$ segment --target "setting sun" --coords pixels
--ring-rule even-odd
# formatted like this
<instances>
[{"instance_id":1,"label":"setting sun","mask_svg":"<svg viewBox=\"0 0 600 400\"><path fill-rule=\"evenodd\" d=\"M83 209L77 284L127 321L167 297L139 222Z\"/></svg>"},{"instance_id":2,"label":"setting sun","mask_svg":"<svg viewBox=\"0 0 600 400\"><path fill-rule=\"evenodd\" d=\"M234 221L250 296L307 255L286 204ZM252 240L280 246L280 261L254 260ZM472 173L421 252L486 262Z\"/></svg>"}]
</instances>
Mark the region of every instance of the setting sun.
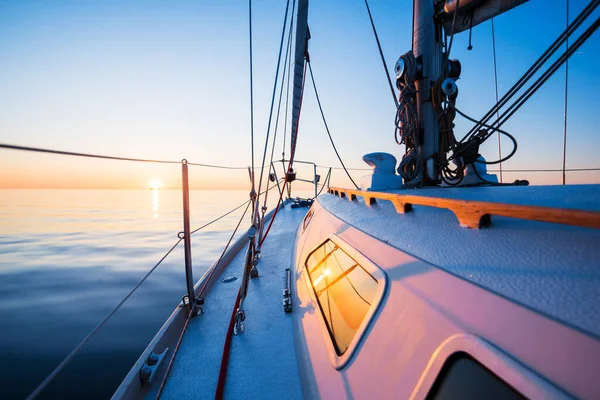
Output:
<instances>
[{"instance_id":1,"label":"setting sun","mask_svg":"<svg viewBox=\"0 0 600 400\"><path fill-rule=\"evenodd\" d=\"M154 179L150 181L150 189L154 190L158 190L161 189L161 184L160 180L156 179Z\"/></svg>"}]
</instances>

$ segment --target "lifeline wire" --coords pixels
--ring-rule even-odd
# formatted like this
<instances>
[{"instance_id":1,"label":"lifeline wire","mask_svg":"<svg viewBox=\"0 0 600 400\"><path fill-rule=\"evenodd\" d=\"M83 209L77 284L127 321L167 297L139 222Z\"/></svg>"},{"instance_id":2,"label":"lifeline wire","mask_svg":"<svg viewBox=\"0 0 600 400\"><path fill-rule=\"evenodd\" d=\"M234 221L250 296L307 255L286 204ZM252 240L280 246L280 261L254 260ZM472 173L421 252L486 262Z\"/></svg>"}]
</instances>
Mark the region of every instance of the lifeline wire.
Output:
<instances>
[{"instance_id":1,"label":"lifeline wire","mask_svg":"<svg viewBox=\"0 0 600 400\"><path fill-rule=\"evenodd\" d=\"M181 164L181 161L176 161L158 160L111 156L92 154L88 153L74 152L50 149L31 147L7 144L0 143L0 148L12 150L35 152L82 157L104 159L124 161L142 162L149 163L177 164ZM215 165L210 164L194 163L189 162L188 165L225 169L246 169L246 167L238 167Z\"/></svg>"},{"instance_id":2,"label":"lifeline wire","mask_svg":"<svg viewBox=\"0 0 600 400\"><path fill-rule=\"evenodd\" d=\"M190 232L190 236L191 235L212 224L218 221L244 206L245 205L251 201L249 200L248 200L243 203L224 214L213 220ZM270 188L260 193L260 194L264 194L268 192L270 190L274 188L272 187ZM282 180L281 178L280 181Z\"/></svg>"},{"instance_id":3,"label":"lifeline wire","mask_svg":"<svg viewBox=\"0 0 600 400\"><path fill-rule=\"evenodd\" d=\"M177 246L183 239L180 238L164 256L158 262L120 302L104 318L61 362L38 386L27 398L27 400L35 399L47 386L81 349L107 322L125 302L145 281L156 269L162 262Z\"/></svg>"}]
</instances>

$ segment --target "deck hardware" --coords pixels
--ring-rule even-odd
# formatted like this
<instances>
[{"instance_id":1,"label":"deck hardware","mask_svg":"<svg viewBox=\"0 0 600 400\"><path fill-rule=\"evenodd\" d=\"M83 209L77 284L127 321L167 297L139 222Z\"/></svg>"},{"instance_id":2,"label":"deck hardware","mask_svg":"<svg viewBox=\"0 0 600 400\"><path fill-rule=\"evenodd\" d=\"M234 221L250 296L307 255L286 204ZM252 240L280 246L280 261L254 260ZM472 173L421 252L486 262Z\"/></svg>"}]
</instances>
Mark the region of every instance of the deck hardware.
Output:
<instances>
[{"instance_id":1,"label":"deck hardware","mask_svg":"<svg viewBox=\"0 0 600 400\"><path fill-rule=\"evenodd\" d=\"M254 242L255 244L256 235L258 231L257 227L254 224L248 231L248 237L251 244L250 246L251 252L250 259L252 264L250 272L250 279L259 277L259 272L257 266L260 259L260 251L255 247Z\"/></svg>"},{"instance_id":2,"label":"deck hardware","mask_svg":"<svg viewBox=\"0 0 600 400\"><path fill-rule=\"evenodd\" d=\"M285 281L283 293L283 306L284 312L289 313L293 312L292 311L291 288L291 273L290 268L286 268L285 271L286 276L285 277Z\"/></svg>"},{"instance_id":3,"label":"deck hardware","mask_svg":"<svg viewBox=\"0 0 600 400\"><path fill-rule=\"evenodd\" d=\"M165 358L165 356L169 349L165 348L162 353L158 354L154 352L151 353L146 362L142 367L139 374L142 386L148 383L152 383L154 379L157 370L159 370Z\"/></svg>"},{"instance_id":4,"label":"deck hardware","mask_svg":"<svg viewBox=\"0 0 600 400\"><path fill-rule=\"evenodd\" d=\"M192 263L191 245L190 222L189 188L188 169L188 161L184 158L181 162L182 166L182 182L183 204L183 220L184 230L183 230L185 270L186 274L186 282L188 299L195 298L194 293L194 285ZM188 302L192 310L196 307L196 301ZM192 312L192 315L197 315L197 312Z\"/></svg>"},{"instance_id":5,"label":"deck hardware","mask_svg":"<svg viewBox=\"0 0 600 400\"><path fill-rule=\"evenodd\" d=\"M489 226L492 221L492 216L498 216L567 225L600 229L600 212L583 210L514 204L432 197L424 195L419 195L365 191L348 189L331 188L329 192L337 193L342 190L348 194L363 197L367 205L374 204L376 199L385 200L392 202L398 213L404 213L412 210L414 206L425 206L450 210L457 218L460 226L477 229Z\"/></svg>"},{"instance_id":6,"label":"deck hardware","mask_svg":"<svg viewBox=\"0 0 600 400\"><path fill-rule=\"evenodd\" d=\"M241 307L239 307L236 313L236 319L234 327L234 332L232 332L236 335L240 334L244 332L245 328L243 321L244 321L246 317L245 312Z\"/></svg>"},{"instance_id":7,"label":"deck hardware","mask_svg":"<svg viewBox=\"0 0 600 400\"><path fill-rule=\"evenodd\" d=\"M228 276L230 277L226 277L221 280L222 283L229 283L234 281L238 279L237 278L236 276Z\"/></svg>"},{"instance_id":8,"label":"deck hardware","mask_svg":"<svg viewBox=\"0 0 600 400\"><path fill-rule=\"evenodd\" d=\"M192 316L196 316L204 313L204 311L202 307L203 304L204 306L204 298L200 296L194 298L194 303L195 309L193 313L192 312ZM189 298L187 294L185 294L182 298L182 300L179 305L179 307L184 307L188 305L189 303Z\"/></svg>"}]
</instances>

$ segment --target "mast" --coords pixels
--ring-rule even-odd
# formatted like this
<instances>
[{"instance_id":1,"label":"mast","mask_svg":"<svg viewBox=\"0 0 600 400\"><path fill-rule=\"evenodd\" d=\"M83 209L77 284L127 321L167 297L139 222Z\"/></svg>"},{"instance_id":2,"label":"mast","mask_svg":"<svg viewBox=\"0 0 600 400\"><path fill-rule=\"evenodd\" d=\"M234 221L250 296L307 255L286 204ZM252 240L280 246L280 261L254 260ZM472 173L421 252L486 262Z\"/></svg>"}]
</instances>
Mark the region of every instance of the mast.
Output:
<instances>
[{"instance_id":1,"label":"mast","mask_svg":"<svg viewBox=\"0 0 600 400\"><path fill-rule=\"evenodd\" d=\"M301 104L302 100L303 84L305 69L305 62L307 55L308 41L310 37L307 20L308 16L308 10L309 0L299 0L297 12L295 53L294 64L293 90L292 114L290 144L290 162L293 162L294 156Z\"/></svg>"},{"instance_id":2,"label":"mast","mask_svg":"<svg viewBox=\"0 0 600 400\"><path fill-rule=\"evenodd\" d=\"M438 169L432 156L437 154L439 146L439 125L436 119L430 95L431 83L438 80L442 66L442 53L441 32L436 27L434 19L434 2L430 0L414 0L413 9L413 21L412 50L416 59L421 61L422 74L419 79L415 81L417 104L418 126L420 131L421 141L418 145L419 158L425 162L423 179L425 183L438 180Z\"/></svg>"}]
</instances>

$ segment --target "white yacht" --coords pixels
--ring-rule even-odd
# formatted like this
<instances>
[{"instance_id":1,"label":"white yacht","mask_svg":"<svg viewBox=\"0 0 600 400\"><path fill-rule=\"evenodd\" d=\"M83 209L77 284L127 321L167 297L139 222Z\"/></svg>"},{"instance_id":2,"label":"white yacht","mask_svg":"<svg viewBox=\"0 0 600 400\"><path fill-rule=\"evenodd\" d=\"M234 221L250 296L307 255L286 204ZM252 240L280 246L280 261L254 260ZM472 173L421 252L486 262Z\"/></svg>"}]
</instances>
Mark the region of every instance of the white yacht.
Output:
<instances>
[{"instance_id":1,"label":"white yacht","mask_svg":"<svg viewBox=\"0 0 600 400\"><path fill-rule=\"evenodd\" d=\"M534 65L460 141L455 138L453 119L461 113L456 81L461 75L460 61L449 58L453 36L519 6L525 0L413 0L413 48L398 59L390 84L397 106L397 141L407 148L399 161L389 153L371 153L363 158L374 169L352 188L329 187L327 179L295 176L295 149L305 83L311 84L308 0L299 0L288 7L295 19L281 37L294 37L293 80L292 135L289 159L273 162L265 176L279 193L279 206L266 214L258 175L248 203L253 222L246 235L230 245L219 260L195 283L188 267L188 293L134 365L112 398L119 399L148 398L174 399L239 398L276 399L465 399L469 398L518 399L600 398L600 185L528 186L527 182L497 183L478 147L494 133L512 136L500 126L538 89L598 27L600 20L591 18L600 1L592 0ZM314 185L315 199L298 199L289 191L291 182L302 179ZM186 263L191 263L189 219L181 236L186 246ZM571 37L571 45L563 52L563 45ZM187 168L184 162L184 200Z\"/></svg>"}]
</instances>

